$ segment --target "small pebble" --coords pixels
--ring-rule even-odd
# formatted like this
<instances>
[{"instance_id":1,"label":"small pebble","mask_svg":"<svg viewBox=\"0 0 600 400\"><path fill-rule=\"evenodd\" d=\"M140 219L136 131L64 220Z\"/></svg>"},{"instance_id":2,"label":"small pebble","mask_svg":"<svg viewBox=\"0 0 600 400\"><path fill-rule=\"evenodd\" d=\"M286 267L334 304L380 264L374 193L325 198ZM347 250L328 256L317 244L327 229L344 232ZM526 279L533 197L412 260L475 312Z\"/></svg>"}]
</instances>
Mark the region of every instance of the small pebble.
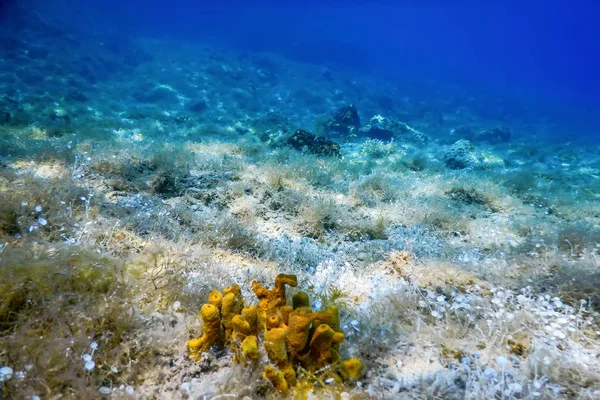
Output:
<instances>
[{"instance_id":1,"label":"small pebble","mask_svg":"<svg viewBox=\"0 0 600 400\"><path fill-rule=\"evenodd\" d=\"M191 388L191 384L189 382L185 382L180 385L180 390L185 392L189 392Z\"/></svg>"},{"instance_id":2,"label":"small pebble","mask_svg":"<svg viewBox=\"0 0 600 400\"><path fill-rule=\"evenodd\" d=\"M175 301L173 304L173 311L176 312L182 312L183 310L183 308L180 301Z\"/></svg>"},{"instance_id":3,"label":"small pebble","mask_svg":"<svg viewBox=\"0 0 600 400\"><path fill-rule=\"evenodd\" d=\"M503 356L500 356L496 358L496 363L501 367L505 367L508 363L508 362L507 358Z\"/></svg>"},{"instance_id":4,"label":"small pebble","mask_svg":"<svg viewBox=\"0 0 600 400\"><path fill-rule=\"evenodd\" d=\"M7 381L11 379L13 374L13 369L9 367L4 367L0 368L0 382Z\"/></svg>"},{"instance_id":5,"label":"small pebble","mask_svg":"<svg viewBox=\"0 0 600 400\"><path fill-rule=\"evenodd\" d=\"M493 369L489 367L485 367L487 368L483 371L483 376L487 379L492 379L496 377L496 371Z\"/></svg>"},{"instance_id":6,"label":"small pebble","mask_svg":"<svg viewBox=\"0 0 600 400\"><path fill-rule=\"evenodd\" d=\"M521 384L515 382L508 385L508 389L513 393L521 393L523 389Z\"/></svg>"},{"instance_id":7,"label":"small pebble","mask_svg":"<svg viewBox=\"0 0 600 400\"><path fill-rule=\"evenodd\" d=\"M104 395L107 395L111 393L111 389L107 387L103 386L104 387L100 387L99 392Z\"/></svg>"}]
</instances>

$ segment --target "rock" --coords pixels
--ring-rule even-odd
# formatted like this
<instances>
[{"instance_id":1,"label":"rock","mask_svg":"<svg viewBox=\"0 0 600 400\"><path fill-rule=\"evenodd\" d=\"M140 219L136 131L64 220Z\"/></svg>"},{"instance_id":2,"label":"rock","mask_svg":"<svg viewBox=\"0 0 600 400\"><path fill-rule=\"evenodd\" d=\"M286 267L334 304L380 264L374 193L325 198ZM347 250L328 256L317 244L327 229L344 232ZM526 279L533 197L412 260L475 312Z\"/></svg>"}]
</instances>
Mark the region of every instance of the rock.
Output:
<instances>
[{"instance_id":1,"label":"rock","mask_svg":"<svg viewBox=\"0 0 600 400\"><path fill-rule=\"evenodd\" d=\"M376 115L370 119L368 123L359 129L360 134L368 137L386 141L394 139L404 141L415 142L421 144L426 144L428 140L427 136L423 133L414 129L408 125L393 118L387 118L380 115Z\"/></svg>"},{"instance_id":2,"label":"rock","mask_svg":"<svg viewBox=\"0 0 600 400\"><path fill-rule=\"evenodd\" d=\"M511 138L511 134L509 129L504 127L495 127L481 130L476 134L473 140L491 143L504 143L509 142Z\"/></svg>"},{"instance_id":3,"label":"rock","mask_svg":"<svg viewBox=\"0 0 600 400\"><path fill-rule=\"evenodd\" d=\"M152 60L154 58L133 40L121 35L109 35L102 40L106 49L111 52L120 63L130 67L136 67L145 62Z\"/></svg>"},{"instance_id":4,"label":"rock","mask_svg":"<svg viewBox=\"0 0 600 400\"><path fill-rule=\"evenodd\" d=\"M323 126L327 136L345 136L356 135L356 134L360 127L360 120L357 109L354 105L348 105L337 110L332 119L325 122Z\"/></svg>"},{"instance_id":5,"label":"rock","mask_svg":"<svg viewBox=\"0 0 600 400\"><path fill-rule=\"evenodd\" d=\"M254 120L251 125L254 132L261 141L271 144L275 144L281 142L293 129L291 124L287 118L275 112L269 112L259 117Z\"/></svg>"},{"instance_id":6,"label":"rock","mask_svg":"<svg viewBox=\"0 0 600 400\"><path fill-rule=\"evenodd\" d=\"M76 102L85 102L89 100L89 97L84 93L80 91L76 90L68 90L66 94L65 95L65 99L69 101Z\"/></svg>"},{"instance_id":7,"label":"rock","mask_svg":"<svg viewBox=\"0 0 600 400\"><path fill-rule=\"evenodd\" d=\"M462 169L480 164L481 162L480 157L476 153L475 149L471 142L465 139L461 139L454 143L445 154L443 158L446 165L452 169Z\"/></svg>"},{"instance_id":8,"label":"rock","mask_svg":"<svg viewBox=\"0 0 600 400\"><path fill-rule=\"evenodd\" d=\"M511 137L511 133L509 129L505 127L484 127L470 126L461 126L451 131L452 135L458 138L468 140L474 142L484 142L493 144L506 143L510 141Z\"/></svg>"},{"instance_id":9,"label":"rock","mask_svg":"<svg viewBox=\"0 0 600 400\"><path fill-rule=\"evenodd\" d=\"M208 105L206 101L202 100L198 101L197 101L191 104L188 109L193 112L197 113L201 113L205 111L208 107Z\"/></svg>"},{"instance_id":10,"label":"rock","mask_svg":"<svg viewBox=\"0 0 600 400\"><path fill-rule=\"evenodd\" d=\"M299 129L287 139L287 144L300 151L312 153L317 155L328 156L334 156L339 157L341 156L339 143L320 137L301 129Z\"/></svg>"},{"instance_id":11,"label":"rock","mask_svg":"<svg viewBox=\"0 0 600 400\"><path fill-rule=\"evenodd\" d=\"M134 99L140 102L156 104L157 103L170 103L174 104L179 102L178 94L175 90L170 87L162 85L158 85L147 91L141 90L133 94Z\"/></svg>"},{"instance_id":12,"label":"rock","mask_svg":"<svg viewBox=\"0 0 600 400\"><path fill-rule=\"evenodd\" d=\"M25 112L17 100L12 98L8 96L0 96L0 122L5 123L10 123L14 125L18 120L22 120L27 116Z\"/></svg>"}]
</instances>

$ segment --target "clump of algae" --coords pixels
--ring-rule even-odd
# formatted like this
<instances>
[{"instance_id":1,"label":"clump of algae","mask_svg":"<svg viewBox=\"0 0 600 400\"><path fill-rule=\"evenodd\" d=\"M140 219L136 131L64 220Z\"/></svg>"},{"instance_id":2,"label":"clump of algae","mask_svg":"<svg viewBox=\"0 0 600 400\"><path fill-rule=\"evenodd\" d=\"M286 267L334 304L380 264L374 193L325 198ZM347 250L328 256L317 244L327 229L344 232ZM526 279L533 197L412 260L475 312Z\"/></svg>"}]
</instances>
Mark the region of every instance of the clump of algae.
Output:
<instances>
[{"instance_id":1,"label":"clump of algae","mask_svg":"<svg viewBox=\"0 0 600 400\"><path fill-rule=\"evenodd\" d=\"M280 395L304 398L308 391L331 386L339 388L356 383L362 372L362 363L356 358L341 360L340 347L345 335L341 332L338 308L334 304L322 312L315 312L311 309L308 295L304 292L298 292L292 298L292 305L287 305L286 286L297 287L296 275L281 274L276 277L273 289L267 289L256 281L252 282L252 290L258 299L258 304L245 307L240 288L236 283L222 291L213 290L198 316L204 323L203 336L188 341L189 357L198 361L212 346L227 346L233 351L235 361L254 369L262 369L262 376Z\"/></svg>"},{"instance_id":2,"label":"clump of algae","mask_svg":"<svg viewBox=\"0 0 600 400\"><path fill-rule=\"evenodd\" d=\"M34 395L49 399L57 395L76 398L97 398L99 387L125 383L138 384L142 368L148 368L152 363L154 352L138 334L138 322L133 313L132 302L135 290L126 266L116 260L102 257L95 253L72 247L57 248L38 245L25 249L6 247L0 258L0 364L19 372L20 379L11 379L3 384L0 397L9 398ZM85 357L92 355L94 365L85 364Z\"/></svg>"}]
</instances>

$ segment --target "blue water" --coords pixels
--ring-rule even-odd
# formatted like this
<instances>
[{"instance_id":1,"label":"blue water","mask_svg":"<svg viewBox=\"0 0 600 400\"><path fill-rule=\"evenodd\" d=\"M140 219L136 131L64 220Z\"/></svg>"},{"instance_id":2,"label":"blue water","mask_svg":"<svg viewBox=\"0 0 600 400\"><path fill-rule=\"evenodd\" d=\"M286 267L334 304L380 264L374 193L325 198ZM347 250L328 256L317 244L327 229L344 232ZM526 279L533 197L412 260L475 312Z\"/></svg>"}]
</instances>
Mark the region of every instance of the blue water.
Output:
<instances>
[{"instance_id":1,"label":"blue water","mask_svg":"<svg viewBox=\"0 0 600 400\"><path fill-rule=\"evenodd\" d=\"M23 2L46 18L58 21L64 29L76 29L81 36L89 32L114 34L124 37L144 37L165 38L218 45L240 50L273 52L295 60L348 67L377 79L458 85L483 94L491 101L501 97L520 105L508 113L522 114L522 103L535 118L550 118L562 127L555 130L557 137L566 131L580 138L594 139L598 134L600 102L600 28L596 22L600 12L600 2L586 0L512 1L320 1L285 2L273 1L225 1L219 2L180 0L170 4L159 0L101 1L68 0L32 1ZM4 1L4 13L9 19L11 2Z\"/></svg>"}]
</instances>

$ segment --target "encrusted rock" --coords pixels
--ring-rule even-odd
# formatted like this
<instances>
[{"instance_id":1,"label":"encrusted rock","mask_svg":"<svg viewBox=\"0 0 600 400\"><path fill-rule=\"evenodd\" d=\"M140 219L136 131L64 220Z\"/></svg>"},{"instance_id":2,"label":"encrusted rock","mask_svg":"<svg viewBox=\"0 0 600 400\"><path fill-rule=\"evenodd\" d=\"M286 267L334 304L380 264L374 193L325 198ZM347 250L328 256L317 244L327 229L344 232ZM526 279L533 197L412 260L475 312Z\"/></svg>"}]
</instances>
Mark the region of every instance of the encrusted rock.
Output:
<instances>
[{"instance_id":1,"label":"encrusted rock","mask_svg":"<svg viewBox=\"0 0 600 400\"><path fill-rule=\"evenodd\" d=\"M509 129L505 127L496 127L492 128L488 128L484 129L478 131L474 138L474 141L479 141L491 143L504 143L509 142L511 138L511 134Z\"/></svg>"},{"instance_id":2,"label":"encrusted rock","mask_svg":"<svg viewBox=\"0 0 600 400\"><path fill-rule=\"evenodd\" d=\"M462 139L454 143L444 155L444 161L447 166L452 169L462 169L480 164L481 162L480 158L477 154L474 147L470 141Z\"/></svg>"},{"instance_id":3,"label":"encrusted rock","mask_svg":"<svg viewBox=\"0 0 600 400\"><path fill-rule=\"evenodd\" d=\"M325 122L323 126L326 134L329 136L347 136L356 135L356 134L360 127L360 120L357 109L354 105L350 105L341 108L335 112L333 118Z\"/></svg>"},{"instance_id":4,"label":"encrusted rock","mask_svg":"<svg viewBox=\"0 0 600 400\"><path fill-rule=\"evenodd\" d=\"M386 141L394 139L404 141L415 142L421 144L427 143L428 139L424 133L416 130L405 123L392 118L384 117L380 115L376 115L370 119L368 123L359 129L361 135Z\"/></svg>"},{"instance_id":5,"label":"encrusted rock","mask_svg":"<svg viewBox=\"0 0 600 400\"><path fill-rule=\"evenodd\" d=\"M279 142L293 130L292 126L287 118L275 112L268 112L252 121L251 127L254 132L261 141L271 144L275 144Z\"/></svg>"},{"instance_id":6,"label":"encrusted rock","mask_svg":"<svg viewBox=\"0 0 600 400\"><path fill-rule=\"evenodd\" d=\"M341 156L339 143L317 136L316 135L301 129L299 129L287 139L287 144L300 151L312 153L317 155L328 156L334 156L339 157Z\"/></svg>"},{"instance_id":7,"label":"encrusted rock","mask_svg":"<svg viewBox=\"0 0 600 400\"><path fill-rule=\"evenodd\" d=\"M509 142L511 138L511 133L508 128L500 126L496 127L482 127L470 126L461 126L453 130L452 133L455 137L472 141L473 142L485 142L493 144L504 143Z\"/></svg>"}]
</instances>

